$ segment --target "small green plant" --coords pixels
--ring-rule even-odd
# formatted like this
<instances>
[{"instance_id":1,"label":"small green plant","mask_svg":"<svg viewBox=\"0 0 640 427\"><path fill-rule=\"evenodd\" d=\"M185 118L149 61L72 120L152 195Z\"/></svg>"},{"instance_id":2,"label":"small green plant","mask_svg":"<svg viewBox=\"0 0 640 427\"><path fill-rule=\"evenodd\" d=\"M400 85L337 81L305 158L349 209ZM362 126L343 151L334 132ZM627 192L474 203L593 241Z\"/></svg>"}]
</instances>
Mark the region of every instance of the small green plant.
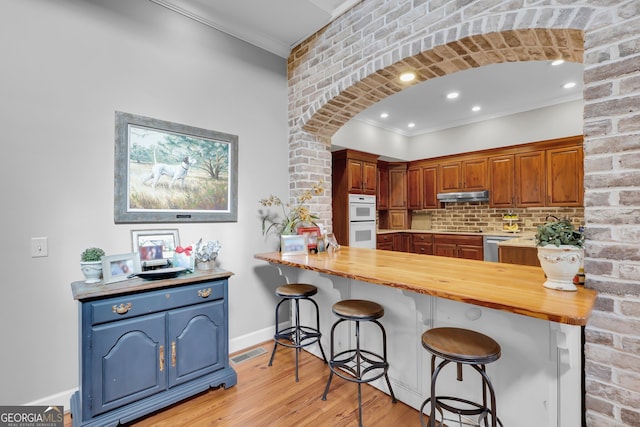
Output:
<instances>
[{"instance_id":1,"label":"small green plant","mask_svg":"<svg viewBox=\"0 0 640 427\"><path fill-rule=\"evenodd\" d=\"M100 261L101 259L105 254L104 250L101 249L96 247L92 247L84 250L81 255L81 262L91 262Z\"/></svg>"},{"instance_id":2,"label":"small green plant","mask_svg":"<svg viewBox=\"0 0 640 427\"><path fill-rule=\"evenodd\" d=\"M556 245L554 246L567 245L574 246L580 248L584 247L584 235L582 231L576 230L572 223L567 219L556 219L556 221L548 222L537 227L537 232L535 237L536 245L539 246Z\"/></svg>"}]
</instances>

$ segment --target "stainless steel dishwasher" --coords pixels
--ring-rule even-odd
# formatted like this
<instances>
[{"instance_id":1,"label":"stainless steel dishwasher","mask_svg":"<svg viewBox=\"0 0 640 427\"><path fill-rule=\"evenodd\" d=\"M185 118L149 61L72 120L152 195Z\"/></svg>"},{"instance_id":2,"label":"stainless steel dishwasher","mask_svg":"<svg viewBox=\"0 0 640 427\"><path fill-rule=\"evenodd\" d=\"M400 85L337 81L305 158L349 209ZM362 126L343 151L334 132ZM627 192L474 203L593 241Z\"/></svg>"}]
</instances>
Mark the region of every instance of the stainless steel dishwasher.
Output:
<instances>
[{"instance_id":1,"label":"stainless steel dishwasher","mask_svg":"<svg viewBox=\"0 0 640 427\"><path fill-rule=\"evenodd\" d=\"M498 251L498 244L503 241L509 240L514 238L518 236L489 236L485 235L483 238L483 243L484 261L495 262L499 262Z\"/></svg>"}]
</instances>

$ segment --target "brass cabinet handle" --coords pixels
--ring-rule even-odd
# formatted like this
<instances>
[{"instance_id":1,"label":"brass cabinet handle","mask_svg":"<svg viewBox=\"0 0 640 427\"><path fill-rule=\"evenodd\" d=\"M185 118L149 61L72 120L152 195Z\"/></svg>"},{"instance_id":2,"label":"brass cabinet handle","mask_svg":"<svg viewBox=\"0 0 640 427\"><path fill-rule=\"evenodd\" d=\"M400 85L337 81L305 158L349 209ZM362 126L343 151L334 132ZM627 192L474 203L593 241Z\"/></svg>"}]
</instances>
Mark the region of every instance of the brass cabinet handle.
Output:
<instances>
[{"instance_id":1,"label":"brass cabinet handle","mask_svg":"<svg viewBox=\"0 0 640 427\"><path fill-rule=\"evenodd\" d=\"M160 372L164 371L165 358L164 353L164 347L162 344L159 348L159 360Z\"/></svg>"},{"instance_id":2,"label":"brass cabinet handle","mask_svg":"<svg viewBox=\"0 0 640 427\"><path fill-rule=\"evenodd\" d=\"M199 297L206 298L210 296L212 292L212 290L211 288L207 288L207 289L198 290L198 293L197 293Z\"/></svg>"},{"instance_id":3,"label":"brass cabinet handle","mask_svg":"<svg viewBox=\"0 0 640 427\"><path fill-rule=\"evenodd\" d=\"M112 306L112 311L113 313L122 314L126 314L132 307L132 303L129 303L125 304L121 303L121 304Z\"/></svg>"},{"instance_id":4,"label":"brass cabinet handle","mask_svg":"<svg viewBox=\"0 0 640 427\"><path fill-rule=\"evenodd\" d=\"M171 343L171 363L172 367L175 367L176 365L177 356L176 353L176 345L175 341Z\"/></svg>"}]
</instances>

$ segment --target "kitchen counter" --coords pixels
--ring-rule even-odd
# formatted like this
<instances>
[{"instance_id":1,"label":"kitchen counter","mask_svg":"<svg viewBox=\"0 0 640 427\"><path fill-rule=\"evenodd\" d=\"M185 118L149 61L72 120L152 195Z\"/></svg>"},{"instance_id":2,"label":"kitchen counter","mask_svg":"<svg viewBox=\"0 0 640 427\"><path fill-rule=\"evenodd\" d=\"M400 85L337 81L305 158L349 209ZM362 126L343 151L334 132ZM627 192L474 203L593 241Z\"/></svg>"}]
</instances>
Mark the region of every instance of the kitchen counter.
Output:
<instances>
[{"instance_id":1,"label":"kitchen counter","mask_svg":"<svg viewBox=\"0 0 640 427\"><path fill-rule=\"evenodd\" d=\"M283 256L278 252L255 255L255 258L278 264L282 264L356 280L457 301L571 325L585 325L595 302L596 292L582 287L576 292L565 292L543 288L544 274L541 268L408 253L346 247L342 247L339 251L331 253Z\"/></svg>"},{"instance_id":2,"label":"kitchen counter","mask_svg":"<svg viewBox=\"0 0 640 427\"><path fill-rule=\"evenodd\" d=\"M535 237L533 235L526 237L520 237L504 241L497 244L501 247L513 247L532 248L536 247L535 241Z\"/></svg>"},{"instance_id":3,"label":"kitchen counter","mask_svg":"<svg viewBox=\"0 0 640 427\"><path fill-rule=\"evenodd\" d=\"M582 404L581 380L582 374L582 327L586 324L596 299L595 291L581 287L574 293L543 288L544 274L539 267L524 266L382 250L343 247L338 251L318 254L283 256L277 252L257 254L255 258L269 262L276 270L283 283L309 283L317 286L318 292L313 298L319 305L323 347L329 348L329 331L337 318L331 314L332 304L345 299L366 299L382 304L385 312L381 320L387 332L389 375L397 399L417 409L429 394L428 374L430 367L430 357L421 344L421 333L432 327L463 327L489 335L502 346L501 358L487 367L498 398L499 417L505 425L524 427L573 427L581 424ZM438 382L444 393L475 401L482 401L481 388L472 385L477 379L470 371L461 384L451 371ZM344 351L356 339L347 331L339 331L335 352ZM380 336L362 328L360 339L376 349L381 345ZM301 307L300 314L302 322L315 322L315 311ZM316 343L304 348L318 357L322 354ZM370 384L387 393L386 383L379 379Z\"/></svg>"}]
</instances>

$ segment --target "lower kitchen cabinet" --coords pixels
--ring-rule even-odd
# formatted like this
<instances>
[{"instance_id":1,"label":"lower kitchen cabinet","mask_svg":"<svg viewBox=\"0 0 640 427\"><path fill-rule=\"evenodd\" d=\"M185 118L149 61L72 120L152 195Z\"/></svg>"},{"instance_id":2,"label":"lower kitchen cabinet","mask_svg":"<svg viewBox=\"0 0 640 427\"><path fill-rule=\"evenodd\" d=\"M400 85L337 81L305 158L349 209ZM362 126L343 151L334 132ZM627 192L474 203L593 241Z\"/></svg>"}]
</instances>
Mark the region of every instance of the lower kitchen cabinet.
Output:
<instances>
[{"instance_id":1,"label":"lower kitchen cabinet","mask_svg":"<svg viewBox=\"0 0 640 427\"><path fill-rule=\"evenodd\" d=\"M535 247L502 246L498 246L499 262L513 264L533 266L537 266L540 267L540 262L537 255L537 248Z\"/></svg>"},{"instance_id":2,"label":"lower kitchen cabinet","mask_svg":"<svg viewBox=\"0 0 640 427\"><path fill-rule=\"evenodd\" d=\"M212 387L223 385L227 388L237 384L237 375L228 363L228 278L207 278L207 274L197 272L184 278L156 281L150 290L136 291L136 286L125 288L119 293L84 298L83 292L92 287L81 282L73 283L75 298L80 300L80 388L71 398L71 410L74 426L102 426L123 424ZM144 287L148 287L150 282L134 278Z\"/></svg>"},{"instance_id":3,"label":"lower kitchen cabinet","mask_svg":"<svg viewBox=\"0 0 640 427\"><path fill-rule=\"evenodd\" d=\"M389 233L385 234L378 234L377 236L376 249L385 250L390 250L390 251L394 250L393 243L393 238L394 234L392 233Z\"/></svg>"},{"instance_id":4,"label":"lower kitchen cabinet","mask_svg":"<svg viewBox=\"0 0 640 427\"><path fill-rule=\"evenodd\" d=\"M442 234L435 234L433 237L433 255L478 260L483 260L484 256L483 247L483 237L480 235L476 236L472 235Z\"/></svg>"},{"instance_id":5,"label":"lower kitchen cabinet","mask_svg":"<svg viewBox=\"0 0 640 427\"><path fill-rule=\"evenodd\" d=\"M421 254L430 255L434 255L433 246L433 235L429 233L415 233L412 237L412 252Z\"/></svg>"}]
</instances>

